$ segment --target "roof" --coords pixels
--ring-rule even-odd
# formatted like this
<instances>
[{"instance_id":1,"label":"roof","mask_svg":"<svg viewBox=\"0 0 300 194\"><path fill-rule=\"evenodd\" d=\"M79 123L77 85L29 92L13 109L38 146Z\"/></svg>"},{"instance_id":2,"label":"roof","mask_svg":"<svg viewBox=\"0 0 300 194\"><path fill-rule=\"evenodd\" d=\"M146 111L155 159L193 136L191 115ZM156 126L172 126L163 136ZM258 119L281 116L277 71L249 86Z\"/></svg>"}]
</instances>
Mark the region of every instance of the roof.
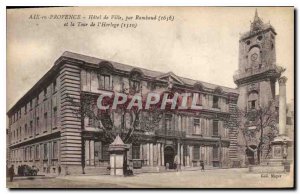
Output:
<instances>
[{"instance_id":1,"label":"roof","mask_svg":"<svg viewBox=\"0 0 300 194\"><path fill-rule=\"evenodd\" d=\"M172 72L167 72L167 73L156 71L151 70L134 66L123 64L117 62L111 61L109 61L113 66L116 70L117 69L130 72L134 69L140 69L143 73L144 75L155 78L156 77L160 77L166 74L175 74ZM207 88L214 89L218 87L221 87L224 92L233 93L238 93L238 90L236 89L223 86L209 83L201 81L183 77L176 75L179 78L186 84L191 85L193 85L197 83L201 83L203 86ZM108 61L106 60L105 60L93 57L67 51L63 53L62 57L66 57L71 58L78 60L84 61L84 62L92 64L97 64L97 65L103 61Z\"/></svg>"},{"instance_id":2,"label":"roof","mask_svg":"<svg viewBox=\"0 0 300 194\"><path fill-rule=\"evenodd\" d=\"M29 91L19 100L18 100L16 104L12 106L7 113L8 114L14 109L17 107L22 105L23 101L25 101L27 97L31 96L33 93L37 92L38 88L42 86L44 82L46 82L55 72L55 71L59 69L60 61L65 58L73 59L86 63L99 66L98 65L102 62L107 61L112 64L113 68L117 69L118 70L125 71L129 72L135 69L137 69L141 70L144 75L154 78L164 76L165 74L174 75L175 75L175 74L171 72L166 73L147 69L129 65L118 63L119 62L110 61L98 58L80 54L72 52L66 51L56 60L56 61L54 65L51 69L47 71L47 72ZM203 84L202 85L206 88L208 88L213 90L219 87L222 88L223 91L227 93L233 93L238 94L238 90L236 89L218 85L213 84L197 80L181 77L176 75L177 78L178 78L185 83L183 84L191 85L191 86L197 83Z\"/></svg>"}]
</instances>

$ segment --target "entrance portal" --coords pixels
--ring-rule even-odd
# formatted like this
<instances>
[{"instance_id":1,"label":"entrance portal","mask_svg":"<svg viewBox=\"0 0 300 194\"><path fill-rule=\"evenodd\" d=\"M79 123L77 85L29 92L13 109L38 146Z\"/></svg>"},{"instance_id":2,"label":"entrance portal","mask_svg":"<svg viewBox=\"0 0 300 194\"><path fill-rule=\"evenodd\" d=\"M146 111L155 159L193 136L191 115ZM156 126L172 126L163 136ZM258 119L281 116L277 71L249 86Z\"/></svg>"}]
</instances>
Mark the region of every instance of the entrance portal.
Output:
<instances>
[{"instance_id":1,"label":"entrance portal","mask_svg":"<svg viewBox=\"0 0 300 194\"><path fill-rule=\"evenodd\" d=\"M175 153L174 149L170 146L166 146L168 147L165 147L164 152L164 159L165 165L166 167L168 163L169 169L173 169L174 167L174 161Z\"/></svg>"},{"instance_id":2,"label":"entrance portal","mask_svg":"<svg viewBox=\"0 0 300 194\"><path fill-rule=\"evenodd\" d=\"M248 164L251 165L255 165L255 154L254 152L256 151L253 151L248 148L246 150L246 155L248 159ZM250 145L249 147L254 150L256 149L256 146L254 145Z\"/></svg>"}]
</instances>

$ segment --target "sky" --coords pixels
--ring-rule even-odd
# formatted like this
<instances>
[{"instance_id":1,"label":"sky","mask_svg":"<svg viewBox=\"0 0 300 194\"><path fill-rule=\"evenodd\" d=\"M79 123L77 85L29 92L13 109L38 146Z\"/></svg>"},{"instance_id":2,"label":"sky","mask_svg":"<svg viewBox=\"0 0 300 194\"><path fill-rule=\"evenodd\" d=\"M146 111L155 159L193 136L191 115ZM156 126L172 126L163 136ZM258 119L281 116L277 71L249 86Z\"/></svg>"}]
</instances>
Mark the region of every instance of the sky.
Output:
<instances>
[{"instance_id":1,"label":"sky","mask_svg":"<svg viewBox=\"0 0 300 194\"><path fill-rule=\"evenodd\" d=\"M172 71L176 75L219 85L235 88L236 86L233 81L233 74L238 68L238 46L240 34L250 30L250 21L254 19L255 7L133 7L129 8L123 7L78 7L76 8L60 8L20 9L7 11L7 110L13 106L54 64L55 60L59 58L65 50L148 69L164 72ZM287 102L292 101L294 94L294 9L287 7L257 7L258 15L265 22L270 22L277 32L275 48L276 48L277 64L287 69L284 75L288 78L287 85ZM122 17L131 16L174 16L174 21L133 21L132 23L137 24L137 28L128 28L72 27L63 25L71 20L45 19L34 20L29 17L33 14L37 14L49 16L55 14L80 14L87 17L92 14L99 15L118 15ZM107 22L120 22L115 20L108 20ZM92 22L86 19L82 19L83 22Z\"/></svg>"}]
</instances>

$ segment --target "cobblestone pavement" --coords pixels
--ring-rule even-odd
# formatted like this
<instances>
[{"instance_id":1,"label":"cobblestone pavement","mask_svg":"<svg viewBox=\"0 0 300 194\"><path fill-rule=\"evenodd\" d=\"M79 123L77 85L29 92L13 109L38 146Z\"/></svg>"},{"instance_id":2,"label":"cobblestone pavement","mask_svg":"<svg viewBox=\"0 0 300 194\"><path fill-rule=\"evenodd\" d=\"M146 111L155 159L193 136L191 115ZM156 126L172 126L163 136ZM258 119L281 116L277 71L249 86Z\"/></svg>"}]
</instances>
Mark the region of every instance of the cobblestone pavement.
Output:
<instances>
[{"instance_id":1,"label":"cobblestone pavement","mask_svg":"<svg viewBox=\"0 0 300 194\"><path fill-rule=\"evenodd\" d=\"M198 171L183 171L175 172L153 173L146 173L140 174L130 177L115 177L107 175L91 176L87 175L58 177L53 179L43 179L36 181L23 180L11 184L12 187L43 187L47 188L51 187L74 188L78 188L82 187L87 188L127 188L125 187L134 188L170 188L174 187L179 188L222 188L227 187L231 188L256 187L292 187L293 183L292 174L269 173L259 174L250 174L247 169L214 169L216 170Z\"/></svg>"}]
</instances>

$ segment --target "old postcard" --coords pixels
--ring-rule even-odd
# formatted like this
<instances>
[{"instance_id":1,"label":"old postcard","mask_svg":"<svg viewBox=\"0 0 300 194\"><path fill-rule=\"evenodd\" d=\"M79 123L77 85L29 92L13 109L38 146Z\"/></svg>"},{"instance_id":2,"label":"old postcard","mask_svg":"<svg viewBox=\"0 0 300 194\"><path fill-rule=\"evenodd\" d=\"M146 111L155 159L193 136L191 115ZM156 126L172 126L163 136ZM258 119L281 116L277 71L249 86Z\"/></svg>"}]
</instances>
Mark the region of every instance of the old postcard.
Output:
<instances>
[{"instance_id":1,"label":"old postcard","mask_svg":"<svg viewBox=\"0 0 300 194\"><path fill-rule=\"evenodd\" d=\"M70 7L8 8L7 13L7 149L7 188L294 188L294 7Z\"/></svg>"}]
</instances>

